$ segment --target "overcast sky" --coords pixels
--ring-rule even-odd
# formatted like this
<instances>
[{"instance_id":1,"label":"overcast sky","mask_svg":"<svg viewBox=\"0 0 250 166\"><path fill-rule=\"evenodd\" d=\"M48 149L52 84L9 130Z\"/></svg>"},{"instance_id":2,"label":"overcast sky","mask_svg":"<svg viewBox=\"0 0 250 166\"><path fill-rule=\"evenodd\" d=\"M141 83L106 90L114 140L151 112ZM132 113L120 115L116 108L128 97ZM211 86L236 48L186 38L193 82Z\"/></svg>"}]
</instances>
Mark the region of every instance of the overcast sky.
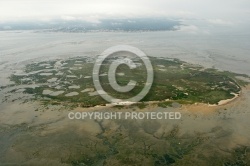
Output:
<instances>
[{"instance_id":1,"label":"overcast sky","mask_svg":"<svg viewBox=\"0 0 250 166\"><path fill-rule=\"evenodd\" d=\"M226 25L231 25L250 22L250 0L0 0L0 21L3 22L7 21L36 20L41 20L45 21L57 18L66 19L66 20L81 19L93 22L98 22L99 19L104 18L118 18L149 17L164 17L186 19L194 19L205 20L211 24Z\"/></svg>"}]
</instances>

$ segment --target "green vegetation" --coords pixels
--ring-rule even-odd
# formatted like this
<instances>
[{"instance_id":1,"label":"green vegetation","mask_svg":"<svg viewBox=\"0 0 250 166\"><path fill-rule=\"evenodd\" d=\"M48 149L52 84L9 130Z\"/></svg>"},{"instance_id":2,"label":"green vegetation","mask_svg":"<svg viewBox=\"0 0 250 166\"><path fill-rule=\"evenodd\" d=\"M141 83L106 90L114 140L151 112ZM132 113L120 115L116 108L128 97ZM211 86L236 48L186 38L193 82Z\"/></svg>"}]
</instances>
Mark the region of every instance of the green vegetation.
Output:
<instances>
[{"instance_id":1,"label":"green vegetation","mask_svg":"<svg viewBox=\"0 0 250 166\"><path fill-rule=\"evenodd\" d=\"M163 102L159 102L158 105L160 107L166 108L167 107L171 107L172 103L171 101L165 101Z\"/></svg>"},{"instance_id":2,"label":"green vegetation","mask_svg":"<svg viewBox=\"0 0 250 166\"><path fill-rule=\"evenodd\" d=\"M239 94L241 87L247 84L247 83L235 77L240 76L248 77L249 76L234 73L218 71L214 69L204 69L203 67L186 63L177 59L169 59L150 57L150 59L154 69L154 81L150 92L143 98L142 102L153 101L159 101L159 106L164 107L171 105L172 101L177 101L182 104L193 103L197 102L204 103L216 104L221 100L228 99L234 97L234 94ZM66 60L58 60L35 63L27 65L24 70L26 74L13 75L9 78L17 85L37 85L38 87L29 87L23 92L26 93L33 94L40 99L51 98L53 103L74 103L83 107L91 107L97 105L105 105L107 102L98 95L94 88L92 76L93 67L95 59L87 57L79 57L75 58L70 58ZM145 67L140 59L135 58L132 60L138 64L136 68L130 69L125 65L120 65L117 69L116 74L117 83L122 86L127 85L130 79L136 81L137 83L134 89L127 93L118 93L110 86L107 74L108 73L110 64L115 60L119 59L119 57L112 57L112 58L105 60L101 67L100 73L100 81L104 90L113 97L122 99L126 99L134 96L140 92L145 85L147 75ZM58 95L54 95L43 93L45 89L53 92L64 91ZM145 103L136 104L141 109L145 107ZM74 95L66 95L72 92L77 93ZM171 101L166 101L167 98Z\"/></svg>"},{"instance_id":3,"label":"green vegetation","mask_svg":"<svg viewBox=\"0 0 250 166\"><path fill-rule=\"evenodd\" d=\"M135 106L139 108L139 109L143 109L147 107L147 104L143 102L138 103L132 104L132 106Z\"/></svg>"}]
</instances>

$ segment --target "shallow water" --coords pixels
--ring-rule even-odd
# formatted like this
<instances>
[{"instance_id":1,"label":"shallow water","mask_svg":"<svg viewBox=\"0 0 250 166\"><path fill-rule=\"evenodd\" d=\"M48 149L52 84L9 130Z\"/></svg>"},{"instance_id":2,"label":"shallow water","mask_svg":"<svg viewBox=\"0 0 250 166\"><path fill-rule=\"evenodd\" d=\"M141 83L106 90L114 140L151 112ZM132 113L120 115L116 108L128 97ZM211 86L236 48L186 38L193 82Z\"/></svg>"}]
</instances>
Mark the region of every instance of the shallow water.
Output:
<instances>
[{"instance_id":1,"label":"shallow water","mask_svg":"<svg viewBox=\"0 0 250 166\"><path fill-rule=\"evenodd\" d=\"M133 163L141 163L152 165L150 158L152 158L151 153L170 158L166 153L180 155L180 149L189 151L183 157L183 161L190 162L190 166L195 162L202 166L212 159L220 161L214 155L224 156L223 162L234 158L227 155L232 155L235 148L250 146L250 123L249 119L250 113L250 89L245 88L241 96L229 104L217 107L199 106L183 106L179 108L162 108L151 106L142 110L137 108L133 111L181 111L182 115L182 120L111 120L97 121L88 119L82 120L68 120L68 111L130 111L134 110L130 108L115 109L99 107L85 109L79 108L73 110L64 105L43 106L41 103L28 100L32 97L18 91L11 93L12 89L23 90L24 86L9 88L0 91L0 163L9 164L14 164L20 163L33 165L38 162L42 165L70 165L77 161L84 163L90 161L97 165L103 165L104 161L109 165L122 164L117 162L124 162L128 160L127 155ZM76 56L94 56L100 53L108 47L120 44L126 44L138 47L150 56L177 58L182 60L201 65L246 74L250 74L250 50L249 35L244 36L235 34L230 36L188 34L172 32L148 32L132 33L114 32L84 33L37 33L25 31L20 33L10 32L0 32L0 87L10 83L7 78L15 71L20 69L26 64L38 61ZM86 88L85 92L95 95L97 94ZM196 144L196 148L189 149L184 145L192 146ZM65 95L77 95L77 91ZM106 159L102 158L105 153Z\"/></svg>"}]
</instances>

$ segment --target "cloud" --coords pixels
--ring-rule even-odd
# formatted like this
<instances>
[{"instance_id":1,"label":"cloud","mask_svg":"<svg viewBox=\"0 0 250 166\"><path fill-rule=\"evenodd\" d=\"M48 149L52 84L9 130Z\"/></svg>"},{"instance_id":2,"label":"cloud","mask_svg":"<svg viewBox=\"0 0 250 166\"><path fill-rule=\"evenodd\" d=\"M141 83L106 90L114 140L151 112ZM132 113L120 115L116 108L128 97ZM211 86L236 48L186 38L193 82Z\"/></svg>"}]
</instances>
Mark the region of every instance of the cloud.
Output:
<instances>
[{"instance_id":1,"label":"cloud","mask_svg":"<svg viewBox=\"0 0 250 166\"><path fill-rule=\"evenodd\" d=\"M208 20L207 20L210 24L219 25L226 26L230 26L234 24L232 22L220 19L210 19Z\"/></svg>"},{"instance_id":2,"label":"cloud","mask_svg":"<svg viewBox=\"0 0 250 166\"><path fill-rule=\"evenodd\" d=\"M65 15L61 16L62 21L63 20L70 21L78 21L76 20L84 21L92 23L101 23L100 18L100 17L96 15L84 16L72 16Z\"/></svg>"},{"instance_id":3,"label":"cloud","mask_svg":"<svg viewBox=\"0 0 250 166\"><path fill-rule=\"evenodd\" d=\"M169 17L175 19L199 19L208 20L207 23L217 25L232 25L232 22L238 24L238 20L245 22L249 21L249 13L250 1L248 0L199 0L191 0L187 1L181 0L129 0L124 1L124 0L72 0L73 1L65 0L0 0L0 21L7 21L38 20L44 19L47 20L62 18L66 20L73 20L84 19L98 24L98 20L105 18L121 18L156 17ZM210 19L212 18L221 18L219 19ZM231 22L224 20L230 20Z\"/></svg>"},{"instance_id":4,"label":"cloud","mask_svg":"<svg viewBox=\"0 0 250 166\"><path fill-rule=\"evenodd\" d=\"M71 21L78 20L78 18L71 16L61 16L61 19L68 21Z\"/></svg>"},{"instance_id":5,"label":"cloud","mask_svg":"<svg viewBox=\"0 0 250 166\"><path fill-rule=\"evenodd\" d=\"M198 27L200 26L189 24L191 25L183 25L175 27L177 30L177 31L190 34L199 34L210 35L211 33L209 30L203 27Z\"/></svg>"},{"instance_id":6,"label":"cloud","mask_svg":"<svg viewBox=\"0 0 250 166\"><path fill-rule=\"evenodd\" d=\"M182 32L195 34L199 32L200 30L197 26L193 25L184 25L177 27L178 29L178 31Z\"/></svg>"}]
</instances>

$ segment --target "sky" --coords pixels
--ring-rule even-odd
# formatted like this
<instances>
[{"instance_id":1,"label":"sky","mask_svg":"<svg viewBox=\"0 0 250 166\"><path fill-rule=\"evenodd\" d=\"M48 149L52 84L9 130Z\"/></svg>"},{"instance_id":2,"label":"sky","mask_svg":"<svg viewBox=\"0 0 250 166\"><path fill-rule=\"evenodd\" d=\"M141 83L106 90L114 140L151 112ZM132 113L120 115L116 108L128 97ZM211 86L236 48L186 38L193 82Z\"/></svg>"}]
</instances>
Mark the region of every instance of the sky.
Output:
<instances>
[{"instance_id":1,"label":"sky","mask_svg":"<svg viewBox=\"0 0 250 166\"><path fill-rule=\"evenodd\" d=\"M33 19L48 20L55 18L72 19L93 19L93 20L105 17L158 17L162 16L170 17L187 18L206 19L212 22L220 24L232 22L242 19L248 19L250 14L250 0L0 0L0 21L21 20Z\"/></svg>"},{"instance_id":2,"label":"sky","mask_svg":"<svg viewBox=\"0 0 250 166\"><path fill-rule=\"evenodd\" d=\"M104 18L125 18L158 17L174 18L185 21L194 20L200 20L212 26L225 26L229 27L238 26L244 26L248 29L250 22L250 0L0 0L0 23L3 23L11 21L25 21L29 20L42 21L50 21L54 19L73 20L83 20L95 23ZM193 24L189 27L185 27L183 31L198 31L198 26Z\"/></svg>"}]
</instances>

